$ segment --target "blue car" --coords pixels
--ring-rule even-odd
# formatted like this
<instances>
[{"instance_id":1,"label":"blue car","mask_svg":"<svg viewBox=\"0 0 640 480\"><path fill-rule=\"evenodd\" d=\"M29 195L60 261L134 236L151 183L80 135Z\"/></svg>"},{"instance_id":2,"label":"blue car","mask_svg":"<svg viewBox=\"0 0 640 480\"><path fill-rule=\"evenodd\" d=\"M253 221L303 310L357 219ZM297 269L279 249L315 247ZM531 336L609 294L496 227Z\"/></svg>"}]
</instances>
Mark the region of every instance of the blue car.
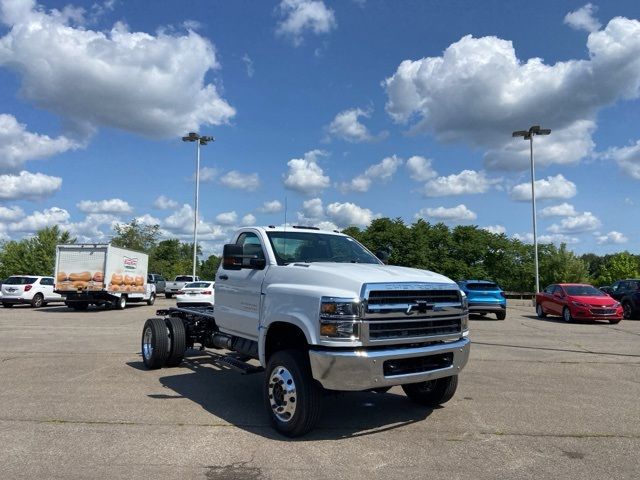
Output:
<instances>
[{"instance_id":1,"label":"blue car","mask_svg":"<svg viewBox=\"0 0 640 480\"><path fill-rule=\"evenodd\" d=\"M490 313L495 314L498 320L504 320L506 317L506 297L504 292L496 283L485 280L462 280L457 282L460 288L467 296L469 307L469 313L484 315Z\"/></svg>"}]
</instances>

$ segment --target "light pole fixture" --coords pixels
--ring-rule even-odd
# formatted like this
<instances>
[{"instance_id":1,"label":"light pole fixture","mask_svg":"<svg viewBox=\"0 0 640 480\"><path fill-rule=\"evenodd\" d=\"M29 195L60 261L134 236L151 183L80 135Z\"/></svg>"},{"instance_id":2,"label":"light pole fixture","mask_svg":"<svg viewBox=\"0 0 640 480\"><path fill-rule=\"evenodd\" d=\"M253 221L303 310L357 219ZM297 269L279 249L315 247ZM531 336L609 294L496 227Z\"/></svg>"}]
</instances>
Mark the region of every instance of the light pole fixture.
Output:
<instances>
[{"instance_id":1,"label":"light pole fixture","mask_svg":"<svg viewBox=\"0 0 640 480\"><path fill-rule=\"evenodd\" d=\"M205 145L216 140L210 136L201 136L195 132L191 132L186 136L182 137L182 140L188 142L196 142L196 157L195 200L194 230L193 239L193 280L195 281L197 262L197 239L198 223L199 201L199 186L200 164L200 145Z\"/></svg>"},{"instance_id":2,"label":"light pole fixture","mask_svg":"<svg viewBox=\"0 0 640 480\"><path fill-rule=\"evenodd\" d=\"M549 135L552 131L549 129L543 129L538 125L534 125L528 130L514 131L512 134L513 137L523 137L524 140L529 140L530 144L530 159L531 181L532 202L533 224L534 256L535 275L536 293L540 292L539 283L538 245L537 238L537 223L535 189L535 172L533 150L533 137L536 135Z\"/></svg>"}]
</instances>

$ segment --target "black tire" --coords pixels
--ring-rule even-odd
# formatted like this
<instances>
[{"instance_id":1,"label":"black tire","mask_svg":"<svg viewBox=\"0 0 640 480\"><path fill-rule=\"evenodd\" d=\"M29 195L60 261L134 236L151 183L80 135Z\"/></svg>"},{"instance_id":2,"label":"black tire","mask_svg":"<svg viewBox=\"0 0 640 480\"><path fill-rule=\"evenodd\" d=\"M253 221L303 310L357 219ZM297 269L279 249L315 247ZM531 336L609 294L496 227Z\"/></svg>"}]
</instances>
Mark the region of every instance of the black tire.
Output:
<instances>
[{"instance_id":1,"label":"black tire","mask_svg":"<svg viewBox=\"0 0 640 480\"><path fill-rule=\"evenodd\" d=\"M291 437L301 436L313 429L320 416L322 399L322 387L313 379L307 352L296 350L283 350L275 353L268 359L264 384L264 402L272 424L277 431L286 436Z\"/></svg>"},{"instance_id":2,"label":"black tire","mask_svg":"<svg viewBox=\"0 0 640 480\"><path fill-rule=\"evenodd\" d=\"M573 318L570 311L568 307L564 307L562 315L563 320L568 323L569 323L573 322Z\"/></svg>"},{"instance_id":3,"label":"black tire","mask_svg":"<svg viewBox=\"0 0 640 480\"><path fill-rule=\"evenodd\" d=\"M173 296L173 294L169 293L165 293L165 298L167 299L171 299Z\"/></svg>"},{"instance_id":4,"label":"black tire","mask_svg":"<svg viewBox=\"0 0 640 480\"><path fill-rule=\"evenodd\" d=\"M547 315L543 308L541 304L536 304L536 313L538 318L546 318Z\"/></svg>"},{"instance_id":5,"label":"black tire","mask_svg":"<svg viewBox=\"0 0 640 480\"><path fill-rule=\"evenodd\" d=\"M31 306L34 308L39 308L43 306L44 302L44 298L43 294L39 293L36 293L32 299L31 302Z\"/></svg>"},{"instance_id":6,"label":"black tire","mask_svg":"<svg viewBox=\"0 0 640 480\"><path fill-rule=\"evenodd\" d=\"M169 354L169 338L167 330L167 326L163 318L151 318L146 321L143 329L141 341L141 349L144 365L149 369L158 369L164 366Z\"/></svg>"},{"instance_id":7,"label":"black tire","mask_svg":"<svg viewBox=\"0 0 640 480\"><path fill-rule=\"evenodd\" d=\"M633 309L631 303L627 301L625 301L622 306L623 306L623 317L626 321L627 320L633 319L634 315Z\"/></svg>"},{"instance_id":8,"label":"black tire","mask_svg":"<svg viewBox=\"0 0 640 480\"><path fill-rule=\"evenodd\" d=\"M156 297L156 295L152 293L147 301L147 305L152 306L150 305L154 305Z\"/></svg>"},{"instance_id":9,"label":"black tire","mask_svg":"<svg viewBox=\"0 0 640 480\"><path fill-rule=\"evenodd\" d=\"M12 308L13 306L13 304L11 303L7 303L5 302L1 304L4 306L2 307L7 308Z\"/></svg>"},{"instance_id":10,"label":"black tire","mask_svg":"<svg viewBox=\"0 0 640 480\"><path fill-rule=\"evenodd\" d=\"M496 316L497 320L505 320L506 316L506 312L496 312Z\"/></svg>"},{"instance_id":11,"label":"black tire","mask_svg":"<svg viewBox=\"0 0 640 480\"><path fill-rule=\"evenodd\" d=\"M126 295L122 295L114 301L115 305L115 308L119 310L124 310L126 307L127 301L127 297Z\"/></svg>"},{"instance_id":12,"label":"black tire","mask_svg":"<svg viewBox=\"0 0 640 480\"><path fill-rule=\"evenodd\" d=\"M165 321L169 336L169 353L165 363L166 367L175 367L180 365L184 357L186 346L186 336L184 324L180 318L176 317L168 317Z\"/></svg>"},{"instance_id":13,"label":"black tire","mask_svg":"<svg viewBox=\"0 0 640 480\"><path fill-rule=\"evenodd\" d=\"M445 403L451 399L456 392L458 381L458 375L447 377L434 380L411 384L402 385L402 388L405 393L413 402L430 407L434 407Z\"/></svg>"}]
</instances>

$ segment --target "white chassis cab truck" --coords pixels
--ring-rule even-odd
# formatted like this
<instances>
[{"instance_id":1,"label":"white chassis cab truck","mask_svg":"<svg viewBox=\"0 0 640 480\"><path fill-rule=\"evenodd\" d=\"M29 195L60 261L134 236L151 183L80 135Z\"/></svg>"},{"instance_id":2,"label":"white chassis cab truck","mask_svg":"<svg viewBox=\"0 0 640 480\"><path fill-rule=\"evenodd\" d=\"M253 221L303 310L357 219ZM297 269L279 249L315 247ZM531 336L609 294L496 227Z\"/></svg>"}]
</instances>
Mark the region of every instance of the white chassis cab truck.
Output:
<instances>
[{"instance_id":1,"label":"white chassis cab truck","mask_svg":"<svg viewBox=\"0 0 640 480\"><path fill-rule=\"evenodd\" d=\"M386 265L350 236L309 227L246 227L236 233L234 243L224 246L223 258L215 279L216 303L214 308L171 308L157 311L158 317L147 320L143 328L141 346L144 364L148 368L174 367L182 362L186 350L198 344L200 349L221 349L222 353L208 352L213 360L247 373L264 372L263 394L265 406L274 428L290 437L302 435L313 428L320 415L323 391L385 391L398 384L413 402L432 407L447 402L455 393L460 372L467 362L470 348L468 333L468 308L465 295L452 280L430 271Z\"/></svg>"},{"instance_id":2,"label":"white chassis cab truck","mask_svg":"<svg viewBox=\"0 0 640 480\"><path fill-rule=\"evenodd\" d=\"M68 307L77 310L86 310L90 304L103 306L124 309L129 302L145 302L152 306L156 299L155 285L147 283L148 256L144 253L117 247L107 244L72 244L70 245L58 245L56 249L55 278L55 291L63 296Z\"/></svg>"}]
</instances>

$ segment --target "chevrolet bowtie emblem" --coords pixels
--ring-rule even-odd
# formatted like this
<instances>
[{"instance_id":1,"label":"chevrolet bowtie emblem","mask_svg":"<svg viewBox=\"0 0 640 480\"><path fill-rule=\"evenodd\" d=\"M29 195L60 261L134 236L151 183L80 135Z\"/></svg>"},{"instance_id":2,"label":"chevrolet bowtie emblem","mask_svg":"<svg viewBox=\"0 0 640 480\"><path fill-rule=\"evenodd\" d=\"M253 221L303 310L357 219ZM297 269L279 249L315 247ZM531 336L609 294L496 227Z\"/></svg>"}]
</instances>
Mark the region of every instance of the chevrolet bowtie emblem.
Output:
<instances>
[{"instance_id":1,"label":"chevrolet bowtie emblem","mask_svg":"<svg viewBox=\"0 0 640 480\"><path fill-rule=\"evenodd\" d=\"M428 309L428 303L425 301L417 301L416 303L410 304L405 312L406 315L413 315L414 312L417 311L420 313L426 313Z\"/></svg>"}]
</instances>

